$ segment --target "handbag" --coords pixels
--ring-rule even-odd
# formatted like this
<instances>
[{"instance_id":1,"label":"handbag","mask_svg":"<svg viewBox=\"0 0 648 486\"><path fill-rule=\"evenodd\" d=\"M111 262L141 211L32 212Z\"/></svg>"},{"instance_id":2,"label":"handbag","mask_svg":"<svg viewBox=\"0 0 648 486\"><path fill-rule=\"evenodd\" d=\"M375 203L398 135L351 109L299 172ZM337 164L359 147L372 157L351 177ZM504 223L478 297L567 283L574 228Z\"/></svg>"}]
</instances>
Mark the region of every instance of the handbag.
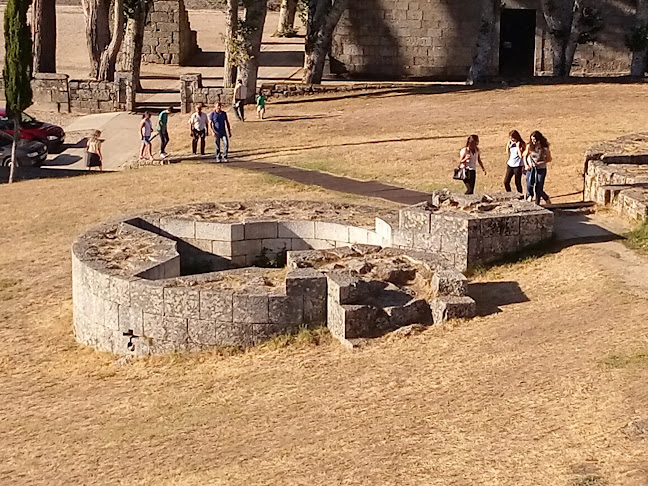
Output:
<instances>
[{"instance_id":1,"label":"handbag","mask_svg":"<svg viewBox=\"0 0 648 486\"><path fill-rule=\"evenodd\" d=\"M453 179L462 181L466 180L466 169L463 167L458 167L454 169Z\"/></svg>"}]
</instances>

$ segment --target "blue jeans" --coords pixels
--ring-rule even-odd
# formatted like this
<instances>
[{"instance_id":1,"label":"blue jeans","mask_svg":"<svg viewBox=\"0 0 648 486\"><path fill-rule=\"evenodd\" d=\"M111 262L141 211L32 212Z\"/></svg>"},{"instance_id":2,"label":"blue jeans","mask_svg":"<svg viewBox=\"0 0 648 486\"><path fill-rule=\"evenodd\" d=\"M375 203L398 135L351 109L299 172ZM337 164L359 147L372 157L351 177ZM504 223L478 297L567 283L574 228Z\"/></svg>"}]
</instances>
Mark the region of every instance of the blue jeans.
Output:
<instances>
[{"instance_id":1,"label":"blue jeans","mask_svg":"<svg viewBox=\"0 0 648 486\"><path fill-rule=\"evenodd\" d=\"M547 172L547 168L534 168L526 172L527 191L527 195L535 199L536 204L540 204L541 199L548 201L549 197L544 190L544 188Z\"/></svg>"},{"instance_id":2,"label":"blue jeans","mask_svg":"<svg viewBox=\"0 0 648 486\"><path fill-rule=\"evenodd\" d=\"M215 136L216 156L217 161L220 159L224 159L228 157L229 141L227 134L218 134L218 132ZM221 151L221 140L222 142L222 154Z\"/></svg>"}]
</instances>

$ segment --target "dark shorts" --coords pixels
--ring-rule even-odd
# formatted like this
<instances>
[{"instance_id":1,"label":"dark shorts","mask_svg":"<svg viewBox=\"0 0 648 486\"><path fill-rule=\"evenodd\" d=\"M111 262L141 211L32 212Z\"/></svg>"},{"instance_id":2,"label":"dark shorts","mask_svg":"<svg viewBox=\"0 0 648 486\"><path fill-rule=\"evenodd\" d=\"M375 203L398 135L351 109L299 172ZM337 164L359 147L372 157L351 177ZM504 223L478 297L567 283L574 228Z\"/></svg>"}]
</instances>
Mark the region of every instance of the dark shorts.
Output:
<instances>
[{"instance_id":1,"label":"dark shorts","mask_svg":"<svg viewBox=\"0 0 648 486\"><path fill-rule=\"evenodd\" d=\"M149 136L142 136L142 142L144 145L148 145L151 144L151 137Z\"/></svg>"},{"instance_id":2,"label":"dark shorts","mask_svg":"<svg viewBox=\"0 0 648 486\"><path fill-rule=\"evenodd\" d=\"M102 164L101 160L98 154L94 153L88 152L86 154L86 163L87 167L100 167Z\"/></svg>"}]
</instances>

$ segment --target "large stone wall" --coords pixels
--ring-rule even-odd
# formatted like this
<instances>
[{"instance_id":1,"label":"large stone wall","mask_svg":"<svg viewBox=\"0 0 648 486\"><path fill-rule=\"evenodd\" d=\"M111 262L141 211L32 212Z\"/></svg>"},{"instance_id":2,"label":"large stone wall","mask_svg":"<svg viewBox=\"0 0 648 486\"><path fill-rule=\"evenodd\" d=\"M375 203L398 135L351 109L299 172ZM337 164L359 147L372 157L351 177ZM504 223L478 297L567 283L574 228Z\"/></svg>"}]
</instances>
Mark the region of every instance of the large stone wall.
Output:
<instances>
[{"instance_id":1,"label":"large stone wall","mask_svg":"<svg viewBox=\"0 0 648 486\"><path fill-rule=\"evenodd\" d=\"M365 0L351 3L336 29L332 51L331 70L335 73L348 73L353 76L386 78L419 77L424 78L465 79L473 58L480 21L480 10L472 0L439 1L399 0ZM628 74L631 55L624 44L625 32L633 23L634 5L630 0L604 0L598 2L606 24L595 44L578 46L573 74L599 75ZM505 2L505 8L536 9L536 26L535 71L537 75L550 74L552 70L551 40L548 34L548 27L542 14L539 0L513 0ZM499 69L499 22L498 18L491 62L491 74L497 74Z\"/></svg>"},{"instance_id":2,"label":"large stone wall","mask_svg":"<svg viewBox=\"0 0 648 486\"><path fill-rule=\"evenodd\" d=\"M164 0L152 2L145 29L142 57L143 62L163 64L178 64L183 65L187 63L191 57L199 51L196 31L191 30L188 15L183 0Z\"/></svg>"}]
</instances>

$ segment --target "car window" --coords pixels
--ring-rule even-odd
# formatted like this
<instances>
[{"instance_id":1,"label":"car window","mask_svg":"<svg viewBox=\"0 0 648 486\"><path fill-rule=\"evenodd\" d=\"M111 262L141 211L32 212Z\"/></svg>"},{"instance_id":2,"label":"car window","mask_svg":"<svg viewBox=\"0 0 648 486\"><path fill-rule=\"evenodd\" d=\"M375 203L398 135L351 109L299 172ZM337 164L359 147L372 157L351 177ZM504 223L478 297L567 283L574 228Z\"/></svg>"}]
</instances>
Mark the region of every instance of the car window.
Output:
<instances>
[{"instance_id":1,"label":"car window","mask_svg":"<svg viewBox=\"0 0 648 486\"><path fill-rule=\"evenodd\" d=\"M30 125L36 123L36 121L34 118L24 112L22 113L21 124L26 125Z\"/></svg>"}]
</instances>

